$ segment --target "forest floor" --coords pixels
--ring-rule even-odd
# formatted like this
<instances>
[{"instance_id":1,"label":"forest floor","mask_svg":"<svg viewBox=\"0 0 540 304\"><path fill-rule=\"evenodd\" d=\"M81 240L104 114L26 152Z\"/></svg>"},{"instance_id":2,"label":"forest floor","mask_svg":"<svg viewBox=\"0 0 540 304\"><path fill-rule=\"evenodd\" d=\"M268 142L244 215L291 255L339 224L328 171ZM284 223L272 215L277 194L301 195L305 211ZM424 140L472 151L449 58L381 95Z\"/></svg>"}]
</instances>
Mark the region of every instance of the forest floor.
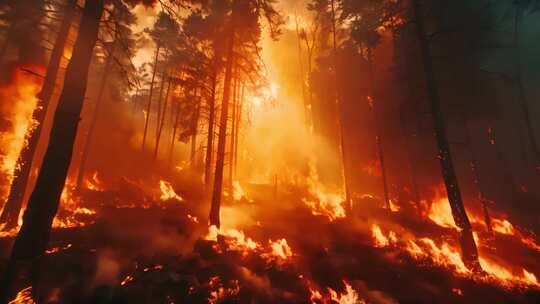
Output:
<instances>
[{"instance_id":1,"label":"forest floor","mask_svg":"<svg viewBox=\"0 0 540 304\"><path fill-rule=\"evenodd\" d=\"M397 246L374 246L373 237L369 228L372 223L398 222L428 237L437 238L447 232L436 225L408 220L375 208L368 213L358 212L352 217L330 221L326 217L314 215L300 200L289 197L260 203L258 199L225 204L222 214L223 225L237 228L228 237L208 238L207 205L201 197L186 198L182 201L172 201L152 207L133 206L122 208L114 207L121 198L114 194L87 195L82 201L97 211L94 222L85 226L65 229L54 229L49 250L44 262L38 293L42 298L41 303L540 303L540 288L506 287L466 275L460 275L449 268L412 258ZM526 262L528 269L536 273L540 273L540 253L529 253ZM0 253L4 267L12 238L0 239ZM286 246L275 246L282 239L286 239Z\"/></svg>"}]
</instances>

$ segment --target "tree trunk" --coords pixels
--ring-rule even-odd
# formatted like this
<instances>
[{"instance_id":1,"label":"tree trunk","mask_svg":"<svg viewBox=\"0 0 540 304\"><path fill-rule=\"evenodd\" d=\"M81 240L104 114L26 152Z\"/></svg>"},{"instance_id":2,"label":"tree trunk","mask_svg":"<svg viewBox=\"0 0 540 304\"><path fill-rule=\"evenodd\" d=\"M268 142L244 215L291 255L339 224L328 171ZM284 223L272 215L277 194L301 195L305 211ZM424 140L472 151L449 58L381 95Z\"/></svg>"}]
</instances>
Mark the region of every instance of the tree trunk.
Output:
<instances>
[{"instance_id":1,"label":"tree trunk","mask_svg":"<svg viewBox=\"0 0 540 304\"><path fill-rule=\"evenodd\" d=\"M234 175L237 175L238 153L239 134L242 115L242 109L244 97L244 93L245 87L246 86L242 85L241 94L238 103L237 107L238 107L237 111L236 128L235 133L234 154L233 164L234 166Z\"/></svg>"},{"instance_id":2,"label":"tree trunk","mask_svg":"<svg viewBox=\"0 0 540 304\"><path fill-rule=\"evenodd\" d=\"M166 81L167 75L166 71L164 70L162 74L161 84L159 93L158 102L157 112L156 127L156 142L157 144L157 139L162 119L162 107L163 93Z\"/></svg>"},{"instance_id":3,"label":"tree trunk","mask_svg":"<svg viewBox=\"0 0 540 304\"><path fill-rule=\"evenodd\" d=\"M308 111L308 106L306 97L305 82L305 77L304 66L302 60L302 53L301 38L299 25L298 21L298 17L295 12L295 24L296 32L298 43L297 47L298 49L298 57L300 73L300 83L301 87L303 104L304 108L304 121L306 126L311 129L309 126L310 126Z\"/></svg>"},{"instance_id":4,"label":"tree trunk","mask_svg":"<svg viewBox=\"0 0 540 304\"><path fill-rule=\"evenodd\" d=\"M86 166L91 147L92 147L95 129L97 122L98 117L100 112L103 105L103 96L112 65L113 61L116 41L112 43L111 49L107 57L102 76L99 89L95 107L89 127L86 140L84 144L82 149L82 153L81 162L79 167L78 172L76 183L76 192L80 191L83 184L84 176L86 172Z\"/></svg>"},{"instance_id":5,"label":"tree trunk","mask_svg":"<svg viewBox=\"0 0 540 304\"><path fill-rule=\"evenodd\" d=\"M465 139L467 147L469 148L471 160L470 161L470 165L471 171L473 175L474 182L477 187L478 191L478 198L481 203L484 217L484 221L487 229L489 233L492 233L491 218L489 214L488 202L482 184L480 180L480 176L478 170L478 159L472 144L471 136L470 134L469 119L466 113L465 122L464 121L466 130Z\"/></svg>"},{"instance_id":6,"label":"tree trunk","mask_svg":"<svg viewBox=\"0 0 540 304\"><path fill-rule=\"evenodd\" d=\"M239 76L238 67L236 67L235 72L233 90L233 98L231 106L232 106L231 125L230 137L229 148L229 166L228 187L230 195L230 198L232 198L233 188L233 172L234 150L235 137L236 123L236 114L237 100L239 81Z\"/></svg>"},{"instance_id":7,"label":"tree trunk","mask_svg":"<svg viewBox=\"0 0 540 304\"><path fill-rule=\"evenodd\" d=\"M4 303L19 290L35 283L38 268L40 260L44 255L50 236L52 223L58 209L60 198L66 179L78 126L82 107L84 102L90 64L94 47L97 40L100 21L104 5L103 0L86 1L83 11L78 35L74 47L72 57L67 67L64 86L58 104L51 129L50 138L41 169L37 178L35 188L30 197L28 205L24 215L22 226L16 238L3 280L0 303Z\"/></svg>"},{"instance_id":8,"label":"tree trunk","mask_svg":"<svg viewBox=\"0 0 540 304\"><path fill-rule=\"evenodd\" d=\"M385 164L384 151L382 145L381 133L382 133L379 122L377 107L375 103L376 90L375 85L373 67L372 51L368 49L368 59L370 79L371 84L372 96L370 103L370 107L373 112L376 135L376 139L377 153L378 154L381 173L383 186L383 192L386 206L389 212L391 211L391 207L389 195L387 177Z\"/></svg>"},{"instance_id":9,"label":"tree trunk","mask_svg":"<svg viewBox=\"0 0 540 304\"><path fill-rule=\"evenodd\" d=\"M233 7L230 32L229 33L227 49L227 59L224 83L224 90L220 116L220 127L218 141L216 166L215 173L210 214L210 225L215 225L218 229L220 226L220 209L222 193L225 153L229 103L231 92L232 72L234 61L235 61L234 54L235 35L236 31L235 24L235 11Z\"/></svg>"},{"instance_id":10,"label":"tree trunk","mask_svg":"<svg viewBox=\"0 0 540 304\"><path fill-rule=\"evenodd\" d=\"M481 269L478 259L478 254L477 249L472 232L472 228L464 207L456 175L453 165L450 148L446 135L444 119L440 106L440 102L433 68L430 56L429 43L426 35L424 21L419 0L412 0L416 25L416 32L419 43L422 63L424 71L428 97L430 104L434 130L439 153L439 157L442 174L445 184L450 205L455 223L461 229L460 234L460 241L463 259L467 266L475 270Z\"/></svg>"},{"instance_id":11,"label":"tree trunk","mask_svg":"<svg viewBox=\"0 0 540 304\"><path fill-rule=\"evenodd\" d=\"M144 153L144 151L148 129L150 115L152 100L153 91L155 82L155 77L156 75L158 62L159 54L161 47L158 45L156 49L154 64L152 78L150 86L148 101L147 109L146 113L144 130L142 144L142 150Z\"/></svg>"},{"instance_id":12,"label":"tree trunk","mask_svg":"<svg viewBox=\"0 0 540 304\"><path fill-rule=\"evenodd\" d=\"M212 76L212 82L211 95L209 99L208 109L209 113L208 126L207 143L205 161L205 188L209 189L211 181L212 168L213 144L214 133L215 113L215 106L216 90L217 76L215 70Z\"/></svg>"},{"instance_id":13,"label":"tree trunk","mask_svg":"<svg viewBox=\"0 0 540 304\"><path fill-rule=\"evenodd\" d=\"M197 140L198 126L199 122L200 110L200 105L202 97L202 93L201 91L201 96L196 96L198 95L195 89L195 94L194 98L198 99L198 102L195 114L194 121L194 133L192 134L191 141L191 149L190 162L190 166L191 170L195 170L197 166L196 165L197 159L196 155L197 145L196 147Z\"/></svg>"},{"instance_id":14,"label":"tree trunk","mask_svg":"<svg viewBox=\"0 0 540 304\"><path fill-rule=\"evenodd\" d=\"M520 41L520 26L523 13L519 3L517 3L516 8L514 30L514 42L515 46L514 55L514 59L516 71L516 80L518 87L520 104L524 117L527 134L533 152L537 174L540 173L540 151L532 123L527 99L522 74L522 69Z\"/></svg>"},{"instance_id":15,"label":"tree trunk","mask_svg":"<svg viewBox=\"0 0 540 304\"><path fill-rule=\"evenodd\" d=\"M169 77L165 98L163 110L161 114L162 115L158 114L158 117L161 116L159 120L158 118L158 123L156 141L154 149L154 153L153 157L155 161L157 159L160 141L161 136L164 123L165 123L166 111L168 104L169 95L171 83L171 78ZM160 97L160 102L158 103L161 103L161 99ZM158 113L161 112L160 110ZM161 91L160 94L161 96Z\"/></svg>"},{"instance_id":16,"label":"tree trunk","mask_svg":"<svg viewBox=\"0 0 540 304\"><path fill-rule=\"evenodd\" d=\"M345 198L346 210L350 213L352 210L352 202L350 196L350 192L347 175L346 164L346 153L344 137L344 129L342 120L343 116L343 109L340 91L339 89L338 72L337 36L336 31L336 21L335 4L335 0L331 0L332 20L333 49L335 73L336 73L335 78L336 100L338 118L337 121L338 122L339 138L340 143L339 145L341 165L341 172Z\"/></svg>"},{"instance_id":17,"label":"tree trunk","mask_svg":"<svg viewBox=\"0 0 540 304\"><path fill-rule=\"evenodd\" d=\"M180 106L177 102L176 107L176 113L173 122L173 128L172 139L169 152L168 161L168 165L172 170L173 155L176 139L176 137L180 115Z\"/></svg>"},{"instance_id":18,"label":"tree trunk","mask_svg":"<svg viewBox=\"0 0 540 304\"><path fill-rule=\"evenodd\" d=\"M24 196L27 185L30 178L31 169L34 162L34 158L43 127L46 115L54 90L61 60L71 24L74 18L74 12L76 1L72 0L60 27L49 62L41 91L38 95L37 103L32 115L32 120L36 122L36 128L29 128L25 136L27 143L20 152L13 174L14 178L11 185L9 195L4 208L0 217L0 223L6 223L5 228L10 229L17 225L19 214L23 204Z\"/></svg>"}]
</instances>

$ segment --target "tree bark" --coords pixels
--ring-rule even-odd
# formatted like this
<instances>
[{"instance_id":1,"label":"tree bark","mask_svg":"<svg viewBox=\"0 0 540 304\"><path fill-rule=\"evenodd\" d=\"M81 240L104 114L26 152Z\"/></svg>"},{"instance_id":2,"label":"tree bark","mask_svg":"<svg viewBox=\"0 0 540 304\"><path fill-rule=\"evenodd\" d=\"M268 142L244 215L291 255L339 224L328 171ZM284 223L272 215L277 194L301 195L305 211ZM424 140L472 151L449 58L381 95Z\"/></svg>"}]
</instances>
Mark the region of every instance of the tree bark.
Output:
<instances>
[{"instance_id":1,"label":"tree bark","mask_svg":"<svg viewBox=\"0 0 540 304\"><path fill-rule=\"evenodd\" d=\"M237 175L238 153L239 135L240 127L242 116L242 109L244 97L244 93L245 87L246 86L242 85L241 94L238 103L237 107L238 107L237 111L236 128L235 133L234 154L233 164L234 168L234 175Z\"/></svg>"},{"instance_id":2,"label":"tree bark","mask_svg":"<svg viewBox=\"0 0 540 304\"><path fill-rule=\"evenodd\" d=\"M89 67L94 47L97 40L100 21L104 5L103 0L86 1L84 8L78 34L73 50L73 54L66 71L65 81L53 121L49 142L37 180L35 188L30 197L28 205L24 215L22 226L16 238L1 286L0 303L4 303L19 290L35 283L38 268L41 259L44 255L51 232L51 226L59 206L60 198L65 182L73 151L73 146L79 122L87 85Z\"/></svg>"},{"instance_id":3,"label":"tree bark","mask_svg":"<svg viewBox=\"0 0 540 304\"><path fill-rule=\"evenodd\" d=\"M84 176L86 172L86 166L91 147L92 147L95 129L97 122L98 117L100 112L103 105L103 96L112 65L113 61L116 41L112 43L111 49L107 57L102 76L99 89L95 107L89 127L86 140L83 146L81 160L78 171L76 183L76 192L80 191L83 184Z\"/></svg>"},{"instance_id":4,"label":"tree bark","mask_svg":"<svg viewBox=\"0 0 540 304\"><path fill-rule=\"evenodd\" d=\"M191 170L195 170L197 168L196 164L197 160L196 154L197 146L196 147L197 139L198 128L200 113L200 105L202 97L202 93L201 91L201 96L196 96L198 95L195 89L195 94L194 99L195 97L198 101L196 108L196 110L194 120L194 132L191 137L191 149L190 162L190 166Z\"/></svg>"},{"instance_id":5,"label":"tree bark","mask_svg":"<svg viewBox=\"0 0 540 304\"><path fill-rule=\"evenodd\" d=\"M27 143L20 152L13 174L14 178L11 184L9 195L4 208L0 217L0 223L5 223L5 228L9 230L17 225L19 214L22 207L26 188L29 180L32 166L35 162L34 158L42 131L46 115L54 90L61 60L71 25L73 21L76 1L72 0L62 21L49 62L41 91L38 95L37 103L32 115L32 120L36 122L36 128L29 128L25 136Z\"/></svg>"},{"instance_id":6,"label":"tree bark","mask_svg":"<svg viewBox=\"0 0 540 304\"><path fill-rule=\"evenodd\" d=\"M238 67L236 67L235 72L233 90L233 98L231 106L232 106L231 125L230 137L229 148L229 166L228 187L231 199L232 198L233 188L233 172L234 150L235 137L236 123L236 118L237 100L239 81L239 76Z\"/></svg>"},{"instance_id":7,"label":"tree bark","mask_svg":"<svg viewBox=\"0 0 540 304\"><path fill-rule=\"evenodd\" d=\"M343 116L343 108L339 86L340 82L338 80L338 63L337 44L336 23L335 0L331 0L332 22L333 47L334 65L336 75L335 79L336 99L337 112L338 116L337 123L338 121L339 139L340 143L339 144L340 155L341 165L341 172L343 185L343 189L345 197L346 209L349 213L352 211L352 203L351 199L346 167L346 153L344 135L344 129L342 120Z\"/></svg>"},{"instance_id":8,"label":"tree bark","mask_svg":"<svg viewBox=\"0 0 540 304\"><path fill-rule=\"evenodd\" d=\"M217 80L217 74L214 70L212 77L212 82L211 95L208 102L208 109L209 113L208 126L207 143L205 159L205 188L209 189L211 181L212 167L213 157L213 144L214 134L215 112L216 86Z\"/></svg>"},{"instance_id":9,"label":"tree bark","mask_svg":"<svg viewBox=\"0 0 540 304\"><path fill-rule=\"evenodd\" d=\"M220 116L220 127L218 141L217 156L214 181L210 214L210 225L215 225L218 229L220 226L220 209L222 193L225 153L227 127L228 123L228 111L231 92L232 73L233 65L235 61L234 54L235 35L236 31L235 24L235 17L236 13L233 7L231 24L227 45L227 58L224 83L224 90Z\"/></svg>"},{"instance_id":10,"label":"tree bark","mask_svg":"<svg viewBox=\"0 0 540 304\"><path fill-rule=\"evenodd\" d=\"M426 34L424 21L419 0L412 0L416 27L416 32L419 44L427 89L427 94L430 104L434 130L439 153L439 157L442 174L445 184L450 205L455 223L461 229L460 234L460 240L462 255L463 259L467 266L475 270L481 269L478 259L478 254L476 245L473 237L471 224L465 210L452 160L450 148L446 134L444 119L441 109L434 71L430 56L429 43Z\"/></svg>"},{"instance_id":11,"label":"tree bark","mask_svg":"<svg viewBox=\"0 0 540 304\"><path fill-rule=\"evenodd\" d=\"M142 144L142 151L144 152L145 145L148 131L148 129L150 114L152 102L152 98L155 81L155 77L156 75L158 62L159 54L161 47L158 45L156 49L154 64L152 78L150 86L148 101L146 114L144 130Z\"/></svg>"},{"instance_id":12,"label":"tree bark","mask_svg":"<svg viewBox=\"0 0 540 304\"><path fill-rule=\"evenodd\" d=\"M153 157L155 161L156 160L158 155L159 145L164 123L165 123L166 111L168 104L171 82L171 78L169 77L165 98L164 104L163 111L161 115L158 114L158 121L156 141L154 149L154 153ZM160 99L160 104L161 102L161 97ZM161 96L161 91L160 94Z\"/></svg>"}]
</instances>

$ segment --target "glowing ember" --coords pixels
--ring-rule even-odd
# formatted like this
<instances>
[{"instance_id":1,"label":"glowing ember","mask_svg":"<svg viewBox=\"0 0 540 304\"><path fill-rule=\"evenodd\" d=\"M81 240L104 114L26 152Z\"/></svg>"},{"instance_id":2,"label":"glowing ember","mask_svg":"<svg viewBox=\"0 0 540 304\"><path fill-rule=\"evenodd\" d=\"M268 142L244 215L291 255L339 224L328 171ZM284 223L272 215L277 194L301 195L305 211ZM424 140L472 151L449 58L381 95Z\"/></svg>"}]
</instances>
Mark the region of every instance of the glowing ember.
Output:
<instances>
[{"instance_id":1,"label":"glowing ember","mask_svg":"<svg viewBox=\"0 0 540 304\"><path fill-rule=\"evenodd\" d=\"M46 254L54 254L64 250L66 250L72 247L72 245L70 244L65 245L67 246L61 247L56 247L46 250Z\"/></svg>"},{"instance_id":2,"label":"glowing ember","mask_svg":"<svg viewBox=\"0 0 540 304\"><path fill-rule=\"evenodd\" d=\"M183 201L183 198L178 195L177 195L172 186L169 182L162 180L160 180L159 184L161 192L160 200L164 201L173 200Z\"/></svg>"},{"instance_id":3,"label":"glowing ember","mask_svg":"<svg viewBox=\"0 0 540 304\"><path fill-rule=\"evenodd\" d=\"M239 294L240 290L239 280L231 280L228 285L230 286L224 286L219 277L215 276L210 278L210 280L208 284L211 291L210 296L208 300L210 304L219 303L228 298L233 297Z\"/></svg>"},{"instance_id":4,"label":"glowing ember","mask_svg":"<svg viewBox=\"0 0 540 304\"><path fill-rule=\"evenodd\" d=\"M15 298L7 304L33 304L35 303L32 297L32 287L27 287L18 292Z\"/></svg>"},{"instance_id":5,"label":"glowing ember","mask_svg":"<svg viewBox=\"0 0 540 304\"><path fill-rule=\"evenodd\" d=\"M120 285L123 286L124 286L129 283L135 280L134 279L132 276L129 275L127 276L121 281Z\"/></svg>"}]
</instances>

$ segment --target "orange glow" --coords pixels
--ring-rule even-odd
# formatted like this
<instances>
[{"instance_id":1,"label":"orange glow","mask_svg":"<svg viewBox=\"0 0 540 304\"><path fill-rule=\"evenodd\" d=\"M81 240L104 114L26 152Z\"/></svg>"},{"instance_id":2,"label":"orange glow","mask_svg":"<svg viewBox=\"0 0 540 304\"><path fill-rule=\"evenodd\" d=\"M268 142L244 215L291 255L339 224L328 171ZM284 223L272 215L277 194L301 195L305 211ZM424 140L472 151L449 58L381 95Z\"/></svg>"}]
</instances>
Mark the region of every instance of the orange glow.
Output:
<instances>
[{"instance_id":1,"label":"orange glow","mask_svg":"<svg viewBox=\"0 0 540 304\"><path fill-rule=\"evenodd\" d=\"M367 303L362 299L361 299L358 293L348 282L344 280L343 283L345 286L345 291L342 293L337 292L331 288L327 288L327 293L323 293L315 288L309 288L310 292L310 299L312 303L316 303L329 304L333 303L344 304L362 304Z\"/></svg>"}]
</instances>

